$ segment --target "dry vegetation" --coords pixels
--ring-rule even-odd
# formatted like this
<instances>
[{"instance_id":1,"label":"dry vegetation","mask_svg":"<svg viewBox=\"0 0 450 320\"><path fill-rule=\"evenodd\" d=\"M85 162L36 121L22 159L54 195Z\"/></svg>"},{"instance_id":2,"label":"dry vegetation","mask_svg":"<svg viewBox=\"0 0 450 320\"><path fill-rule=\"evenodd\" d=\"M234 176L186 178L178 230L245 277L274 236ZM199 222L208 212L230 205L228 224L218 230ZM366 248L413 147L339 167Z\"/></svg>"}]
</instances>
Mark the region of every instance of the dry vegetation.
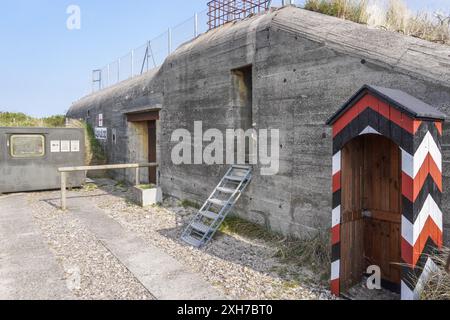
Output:
<instances>
[{"instance_id":1,"label":"dry vegetation","mask_svg":"<svg viewBox=\"0 0 450 320\"><path fill-rule=\"evenodd\" d=\"M237 217L228 217L220 227L220 232L231 235L236 234L251 239L259 239L276 244L277 250L275 257L284 263L291 263L300 266L307 266L317 274L325 283L329 278L329 268L331 261L329 246L330 241L328 232L324 230L320 230L306 239L288 238L278 234L270 232L262 226L250 222Z\"/></svg>"},{"instance_id":2,"label":"dry vegetation","mask_svg":"<svg viewBox=\"0 0 450 320\"><path fill-rule=\"evenodd\" d=\"M1 112L0 110L0 127L52 127L50 128L57 127L65 127L65 115L57 115L49 117L41 118L34 118L23 113Z\"/></svg>"},{"instance_id":3,"label":"dry vegetation","mask_svg":"<svg viewBox=\"0 0 450 320\"><path fill-rule=\"evenodd\" d=\"M358 0L307 0L304 7L305 9L341 18L363 24L366 24L384 29L401 33L433 42L446 44L450 44L450 16L437 12L433 14L422 12L414 14L410 11L403 0L388 0L384 1Z\"/></svg>"},{"instance_id":4,"label":"dry vegetation","mask_svg":"<svg viewBox=\"0 0 450 320\"><path fill-rule=\"evenodd\" d=\"M86 155L85 164L90 165L99 165L106 164L107 158L102 146L99 142L95 137L94 130L91 125L83 121L75 120L71 119L67 127L79 128L83 128L85 132L85 144L86 148L85 153Z\"/></svg>"},{"instance_id":5,"label":"dry vegetation","mask_svg":"<svg viewBox=\"0 0 450 320\"><path fill-rule=\"evenodd\" d=\"M433 256L433 260L437 263L437 269L432 271L431 274L430 279L425 283L421 298L423 300L450 300L450 268L449 270L450 249L445 249L439 253Z\"/></svg>"}]
</instances>

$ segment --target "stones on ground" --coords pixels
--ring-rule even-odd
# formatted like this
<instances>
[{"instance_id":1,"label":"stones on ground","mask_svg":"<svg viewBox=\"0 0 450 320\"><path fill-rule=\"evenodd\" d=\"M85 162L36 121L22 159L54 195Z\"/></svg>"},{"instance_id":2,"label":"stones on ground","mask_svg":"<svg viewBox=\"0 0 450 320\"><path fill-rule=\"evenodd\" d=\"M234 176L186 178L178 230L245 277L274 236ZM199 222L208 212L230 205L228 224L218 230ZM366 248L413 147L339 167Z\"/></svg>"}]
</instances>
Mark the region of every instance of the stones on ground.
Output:
<instances>
[{"instance_id":1,"label":"stones on ground","mask_svg":"<svg viewBox=\"0 0 450 320\"><path fill-rule=\"evenodd\" d=\"M33 214L45 237L51 249L54 253L65 272L66 285L78 299L113 300L147 300L154 298L117 259L103 246L100 240L96 238L78 221L68 214L63 213L54 207L57 202L52 203L46 199L58 199L58 192L30 194L30 203L33 210Z\"/></svg>"},{"instance_id":2,"label":"stones on ground","mask_svg":"<svg viewBox=\"0 0 450 320\"><path fill-rule=\"evenodd\" d=\"M122 196L106 195L95 199L98 206L103 209L126 228L134 232L150 243L162 249L200 275L229 298L234 299L332 299L330 292L322 286L295 280L297 278L306 278L311 283L315 282L309 270L301 270L296 266L288 266L281 264L274 257L277 248L272 244L259 240L251 240L240 237L220 235L203 250L198 250L186 245L179 240L183 228L197 211L193 208L182 208L177 200L169 199L160 207L143 208L128 205ZM284 267L288 271L282 276L274 270L278 267Z\"/></svg>"},{"instance_id":3,"label":"stones on ground","mask_svg":"<svg viewBox=\"0 0 450 320\"><path fill-rule=\"evenodd\" d=\"M198 210L190 207L184 208L176 199L169 199L161 206L142 208L127 200L128 192L124 189L119 190L111 180L103 179L95 181L99 189L80 190L78 195L88 197L109 216L117 221L126 229L133 232L150 244L158 247L176 259L192 271L197 273L229 299L333 299L328 289L315 283L310 271L301 269L297 266L282 264L274 257L277 249L273 244L260 240L252 240L242 237L219 234L204 250L198 250L184 244L179 239L184 227ZM65 270L67 284L79 299L153 299L151 295L121 263L76 219L56 209L58 202L58 192L38 193L30 195L30 201L34 210L34 215L55 254Z\"/></svg>"}]
</instances>

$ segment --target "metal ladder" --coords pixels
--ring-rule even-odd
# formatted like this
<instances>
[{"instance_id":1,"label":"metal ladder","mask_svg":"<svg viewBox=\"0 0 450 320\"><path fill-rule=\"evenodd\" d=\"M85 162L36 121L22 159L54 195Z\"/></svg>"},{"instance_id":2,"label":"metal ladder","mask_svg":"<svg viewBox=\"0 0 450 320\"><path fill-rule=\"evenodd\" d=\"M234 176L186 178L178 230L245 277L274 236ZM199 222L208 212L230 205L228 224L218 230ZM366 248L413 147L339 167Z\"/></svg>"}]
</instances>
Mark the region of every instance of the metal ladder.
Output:
<instances>
[{"instance_id":1,"label":"metal ladder","mask_svg":"<svg viewBox=\"0 0 450 320\"><path fill-rule=\"evenodd\" d=\"M197 248L201 248L210 242L220 226L240 197L252 179L252 167L240 165L233 165L227 172L213 192L203 205L181 236L181 240Z\"/></svg>"}]
</instances>

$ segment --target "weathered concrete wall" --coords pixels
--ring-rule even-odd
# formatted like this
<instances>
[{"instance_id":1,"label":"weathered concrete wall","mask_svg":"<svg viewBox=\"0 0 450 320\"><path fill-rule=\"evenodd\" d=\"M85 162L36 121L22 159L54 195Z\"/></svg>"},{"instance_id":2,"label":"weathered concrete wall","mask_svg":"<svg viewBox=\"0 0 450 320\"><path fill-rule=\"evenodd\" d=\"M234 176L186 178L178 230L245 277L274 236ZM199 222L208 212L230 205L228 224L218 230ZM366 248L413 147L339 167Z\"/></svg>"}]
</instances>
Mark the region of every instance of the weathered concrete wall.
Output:
<instances>
[{"instance_id":1,"label":"weathered concrete wall","mask_svg":"<svg viewBox=\"0 0 450 320\"><path fill-rule=\"evenodd\" d=\"M98 115L103 114L103 126L108 129L108 140L99 140L103 147L107 155L109 163L146 162L145 153L148 147L143 132L144 128L139 129L137 124L132 124L127 122L126 113L155 108L161 108L163 100L162 91L162 84L159 79L160 69L155 69L143 75L124 82L116 86L104 90L88 96L74 103L68 113L69 118L80 119L86 121L94 128L98 126ZM110 171L111 175L118 179L127 179L130 181L134 181L134 173L122 170ZM149 177L143 170L141 176L143 183ZM112 140L113 130L116 136L116 142ZM141 143L138 151L136 148L136 143ZM140 132L142 140L139 140L139 135L134 134ZM160 131L159 124L157 124L158 131Z\"/></svg>"},{"instance_id":2,"label":"weathered concrete wall","mask_svg":"<svg viewBox=\"0 0 450 320\"><path fill-rule=\"evenodd\" d=\"M286 8L212 31L183 46L167 59L161 69L86 98L75 104L68 115L82 119L87 109L104 113L106 126L117 128L119 140L115 146L106 145L111 162L124 162L129 148L124 111L154 106L158 104L162 105L159 140L162 185L165 193L182 199L205 200L229 166L182 165L176 167L171 160L171 151L175 143L171 143L171 134L176 129L185 128L193 132L194 121L203 121L204 130L215 128L222 130L238 127L241 122L242 106L236 105L232 88L232 70L253 64L253 98L252 117L256 129L280 129L280 142L281 162L279 175L273 176L260 176L260 166L255 166L255 177L235 211L241 216L265 225L275 231L301 236L310 231L331 226L331 134L324 122L364 83L401 89L450 114L450 48L429 43L397 34L368 29L364 26L293 8ZM443 204L448 241L450 231L450 166L444 165L445 189ZM450 130L446 130L444 143L450 146ZM450 160L450 150L446 150L444 160Z\"/></svg>"}]
</instances>

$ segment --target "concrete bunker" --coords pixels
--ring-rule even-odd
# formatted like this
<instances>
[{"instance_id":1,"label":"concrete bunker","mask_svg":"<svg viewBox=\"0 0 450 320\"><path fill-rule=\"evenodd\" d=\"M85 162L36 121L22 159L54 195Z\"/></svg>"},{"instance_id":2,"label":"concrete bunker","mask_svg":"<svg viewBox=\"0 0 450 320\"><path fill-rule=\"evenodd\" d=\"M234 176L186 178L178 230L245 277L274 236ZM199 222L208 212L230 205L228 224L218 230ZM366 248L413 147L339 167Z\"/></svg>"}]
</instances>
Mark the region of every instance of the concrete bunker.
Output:
<instances>
[{"instance_id":1,"label":"concrete bunker","mask_svg":"<svg viewBox=\"0 0 450 320\"><path fill-rule=\"evenodd\" d=\"M106 127L117 129L117 145L108 141L103 144L109 163L137 162L130 158L129 143L135 138L130 136L125 114L157 107L161 108L161 119L158 137L160 144L161 186L166 196L202 203L229 167L228 165L180 165L172 161L172 151L177 142L171 142L171 136L177 129L186 129L193 134L195 122L202 122L204 130L214 128L224 132L229 128L242 128L240 112L249 110L233 99L233 71L252 64L252 119L255 129L280 129L280 162L278 174L268 177L260 174L262 166L256 165L253 180L234 212L239 217L262 224L273 231L301 238L330 227L331 197L331 132L323 126L338 105L366 83L395 88L416 96L447 114L450 110L449 71L441 67L450 53L448 47L393 33L369 29L364 26L293 7L284 7L212 30L182 45L169 56L161 66L142 75L82 98L69 109L68 118L85 119L94 127L94 114L104 113ZM449 131L444 131L443 159L448 160ZM443 193L443 210L448 212L450 192ZM449 215L444 215L447 244L449 240ZM444 186L450 183L448 167L444 166ZM86 110L91 110L91 119L86 119ZM333 33L329 32L329 25L333 25Z\"/></svg>"},{"instance_id":2,"label":"concrete bunker","mask_svg":"<svg viewBox=\"0 0 450 320\"><path fill-rule=\"evenodd\" d=\"M332 224L332 290L337 296L360 281L368 266L375 265L381 269L382 284L389 289L401 292L402 299L418 299L422 284L433 262L429 257L429 253L442 247L443 224L441 207L442 185L442 157L441 152L442 126L445 115L419 100L401 91L365 85L327 122L333 127L333 201Z\"/></svg>"}]
</instances>

